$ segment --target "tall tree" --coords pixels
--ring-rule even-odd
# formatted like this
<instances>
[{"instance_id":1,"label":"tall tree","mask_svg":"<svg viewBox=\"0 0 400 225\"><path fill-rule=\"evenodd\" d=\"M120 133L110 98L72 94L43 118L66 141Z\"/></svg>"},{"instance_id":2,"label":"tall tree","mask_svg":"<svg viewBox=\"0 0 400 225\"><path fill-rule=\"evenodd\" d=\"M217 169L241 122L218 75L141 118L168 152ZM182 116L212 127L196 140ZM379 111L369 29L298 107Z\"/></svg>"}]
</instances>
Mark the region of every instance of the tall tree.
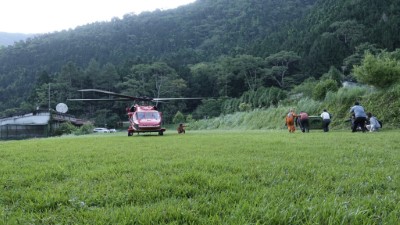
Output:
<instances>
[{"instance_id":1,"label":"tall tree","mask_svg":"<svg viewBox=\"0 0 400 225\"><path fill-rule=\"evenodd\" d=\"M99 75L97 80L96 78L96 88L112 91L115 89L115 85L120 81L119 78L119 76L115 67L112 63L108 63L101 68L100 77Z\"/></svg>"},{"instance_id":2,"label":"tall tree","mask_svg":"<svg viewBox=\"0 0 400 225\"><path fill-rule=\"evenodd\" d=\"M354 20L347 20L345 21L337 21L333 23L330 25L331 33L337 37L349 50L355 49L353 48L361 42L362 42L365 37L364 34L365 30L365 26L361 24Z\"/></svg>"},{"instance_id":3,"label":"tall tree","mask_svg":"<svg viewBox=\"0 0 400 225\"><path fill-rule=\"evenodd\" d=\"M157 62L152 64L141 64L133 66L130 73L123 79L125 80L118 85L123 89L123 92L127 94L139 96L160 97L180 97L183 93L187 86L186 81L179 77L173 68L169 67L166 63Z\"/></svg>"},{"instance_id":4,"label":"tall tree","mask_svg":"<svg viewBox=\"0 0 400 225\"><path fill-rule=\"evenodd\" d=\"M80 87L82 80L83 71L72 62L68 62L67 64L62 67L61 72L56 75L55 83L50 84L51 88L53 99L57 101L62 102L66 101L66 99L71 98L76 94L76 91L78 87Z\"/></svg>"},{"instance_id":5,"label":"tall tree","mask_svg":"<svg viewBox=\"0 0 400 225\"><path fill-rule=\"evenodd\" d=\"M262 82L265 78L264 61L262 58L249 55L240 55L233 58L232 57L230 62L231 66L227 68L228 72L230 73L238 79L243 79L244 83L243 85L247 86L247 90L254 91L258 88L262 86Z\"/></svg>"},{"instance_id":6,"label":"tall tree","mask_svg":"<svg viewBox=\"0 0 400 225\"><path fill-rule=\"evenodd\" d=\"M287 88L293 80L290 76L292 71L295 71L297 66L296 64L301 59L295 52L291 51L281 51L277 53L269 56L265 59L267 66L267 76L271 79L276 82L277 85L281 88Z\"/></svg>"},{"instance_id":7,"label":"tall tree","mask_svg":"<svg viewBox=\"0 0 400 225\"><path fill-rule=\"evenodd\" d=\"M219 89L217 81L218 81L218 70L215 63L200 63L190 67L191 74L190 83L191 89L191 93L193 96L212 97L219 97Z\"/></svg>"},{"instance_id":8,"label":"tall tree","mask_svg":"<svg viewBox=\"0 0 400 225\"><path fill-rule=\"evenodd\" d=\"M101 89L103 88L102 86L105 82L106 79L103 73L101 73L101 67L98 61L94 59L91 59L89 63L84 72L84 77L88 78L90 87L86 87L89 88L97 88ZM85 80L84 79L80 81L82 82Z\"/></svg>"}]
</instances>

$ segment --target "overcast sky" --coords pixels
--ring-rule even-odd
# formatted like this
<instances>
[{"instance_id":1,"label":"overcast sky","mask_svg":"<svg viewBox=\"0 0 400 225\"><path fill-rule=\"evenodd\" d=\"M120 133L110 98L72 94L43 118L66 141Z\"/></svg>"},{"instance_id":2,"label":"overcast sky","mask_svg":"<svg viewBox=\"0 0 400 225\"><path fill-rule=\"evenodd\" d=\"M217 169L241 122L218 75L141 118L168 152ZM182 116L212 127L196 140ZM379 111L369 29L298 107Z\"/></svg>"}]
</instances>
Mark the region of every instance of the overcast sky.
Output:
<instances>
[{"instance_id":1,"label":"overcast sky","mask_svg":"<svg viewBox=\"0 0 400 225\"><path fill-rule=\"evenodd\" d=\"M0 32L17 33L46 33L63 30L98 21L109 21L115 17L122 18L123 15L130 13L138 14L144 11L152 11L156 9L169 9L194 2L196 0L4 0L0 2Z\"/></svg>"}]
</instances>

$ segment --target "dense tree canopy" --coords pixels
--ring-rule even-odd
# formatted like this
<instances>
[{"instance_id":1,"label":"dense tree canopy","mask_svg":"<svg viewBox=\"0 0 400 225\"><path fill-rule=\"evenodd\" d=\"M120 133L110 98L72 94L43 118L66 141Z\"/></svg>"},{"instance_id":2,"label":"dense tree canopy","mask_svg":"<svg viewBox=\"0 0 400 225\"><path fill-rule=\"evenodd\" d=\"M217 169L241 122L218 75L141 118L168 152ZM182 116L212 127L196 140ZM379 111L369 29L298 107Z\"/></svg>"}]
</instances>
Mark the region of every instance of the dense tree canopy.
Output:
<instances>
[{"instance_id":1,"label":"dense tree canopy","mask_svg":"<svg viewBox=\"0 0 400 225\"><path fill-rule=\"evenodd\" d=\"M396 55L400 55L398 51L393 53L383 52L376 56L372 55L371 53L367 53L360 66L356 66L354 70L354 75L360 82L371 85L375 87L382 88L387 88L400 81L400 60L396 59Z\"/></svg>"},{"instance_id":2,"label":"dense tree canopy","mask_svg":"<svg viewBox=\"0 0 400 225\"><path fill-rule=\"evenodd\" d=\"M116 18L109 22L99 22L78 27L74 29L40 35L0 49L0 111L4 115L14 112L29 110L39 107L46 108L51 107L72 97L81 97L77 90L85 88L96 88L138 96L165 97L196 96L216 98L203 101L205 109L221 106L214 114L234 111L243 102L247 104L241 106L264 107L278 103L288 91L300 84L313 84L320 87L318 98L322 98L327 91L335 89L342 79L354 80L355 75L360 82L371 83L377 73L368 68L371 63L379 64L384 58L374 58L383 48L390 52L400 47L400 2L393 0L355 0L247 0L197 0L195 3L172 10L149 12L138 15L128 14L122 19ZM123 116L122 103L85 104L73 102L70 107L72 114L93 116L98 109L109 109L96 116ZM198 104L180 103L163 106L175 114L178 108L182 113L192 112ZM334 67L336 75L327 79L318 80ZM373 81L379 86L385 86L393 80ZM356 71L353 76L352 67L361 65ZM372 54L364 59L366 50ZM200 108L196 114L202 116Z\"/></svg>"}]
</instances>

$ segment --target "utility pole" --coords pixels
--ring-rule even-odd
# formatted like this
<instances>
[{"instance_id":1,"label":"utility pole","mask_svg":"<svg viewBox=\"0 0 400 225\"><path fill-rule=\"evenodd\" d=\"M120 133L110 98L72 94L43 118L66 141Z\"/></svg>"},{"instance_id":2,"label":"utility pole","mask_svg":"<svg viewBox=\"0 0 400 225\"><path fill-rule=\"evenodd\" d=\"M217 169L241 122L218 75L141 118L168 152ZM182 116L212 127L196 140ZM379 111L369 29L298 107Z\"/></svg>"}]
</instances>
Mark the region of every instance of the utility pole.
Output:
<instances>
[{"instance_id":1,"label":"utility pole","mask_svg":"<svg viewBox=\"0 0 400 225\"><path fill-rule=\"evenodd\" d=\"M48 110L50 111L51 108L50 103L50 84L49 82L48 91Z\"/></svg>"}]
</instances>

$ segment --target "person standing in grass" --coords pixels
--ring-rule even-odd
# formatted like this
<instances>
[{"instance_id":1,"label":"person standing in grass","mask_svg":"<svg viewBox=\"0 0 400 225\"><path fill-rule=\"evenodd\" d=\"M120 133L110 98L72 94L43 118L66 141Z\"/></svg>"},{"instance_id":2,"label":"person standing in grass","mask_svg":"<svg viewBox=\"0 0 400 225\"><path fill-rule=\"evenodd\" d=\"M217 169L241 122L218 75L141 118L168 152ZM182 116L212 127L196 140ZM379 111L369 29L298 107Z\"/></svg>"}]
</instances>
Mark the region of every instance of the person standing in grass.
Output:
<instances>
[{"instance_id":1,"label":"person standing in grass","mask_svg":"<svg viewBox=\"0 0 400 225\"><path fill-rule=\"evenodd\" d=\"M329 125L331 122L331 116L326 109L324 109L320 116L321 117L323 121L322 120L323 126L323 130L324 132L328 132L329 130Z\"/></svg>"},{"instance_id":2,"label":"person standing in grass","mask_svg":"<svg viewBox=\"0 0 400 225\"><path fill-rule=\"evenodd\" d=\"M305 112L301 111L299 115L300 125L303 133L305 132L309 132L309 121L308 114Z\"/></svg>"},{"instance_id":3,"label":"person standing in grass","mask_svg":"<svg viewBox=\"0 0 400 225\"><path fill-rule=\"evenodd\" d=\"M353 128L352 127L352 132L356 132L357 131L357 127L361 127L363 133L364 131L365 133L366 129L365 124L367 120L367 116L364 109L359 103L357 100L354 105L350 109L350 113L354 113L355 118Z\"/></svg>"},{"instance_id":4,"label":"person standing in grass","mask_svg":"<svg viewBox=\"0 0 400 225\"><path fill-rule=\"evenodd\" d=\"M288 114L287 115L285 119L286 125L287 126L290 133L294 133L295 131L295 118L297 118L298 117L294 111L293 109L290 109Z\"/></svg>"}]
</instances>

